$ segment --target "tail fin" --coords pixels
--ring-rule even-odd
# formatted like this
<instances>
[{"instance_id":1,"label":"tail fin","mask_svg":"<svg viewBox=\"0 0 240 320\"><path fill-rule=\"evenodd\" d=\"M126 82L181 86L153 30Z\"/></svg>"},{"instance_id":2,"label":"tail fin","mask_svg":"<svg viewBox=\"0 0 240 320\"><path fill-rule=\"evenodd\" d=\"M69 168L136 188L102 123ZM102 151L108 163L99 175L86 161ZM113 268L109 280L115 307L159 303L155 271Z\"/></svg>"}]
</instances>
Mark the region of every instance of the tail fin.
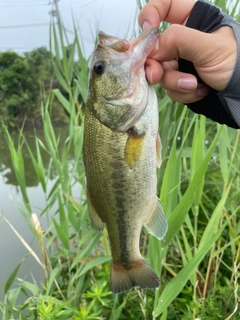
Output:
<instances>
[{"instance_id":1,"label":"tail fin","mask_svg":"<svg viewBox=\"0 0 240 320\"><path fill-rule=\"evenodd\" d=\"M152 289L158 287L160 283L159 278L147 262L143 259L135 262L128 266L125 266L113 263L111 269L111 290L115 293L119 293L130 289L136 286L143 288L143 289L148 288Z\"/></svg>"}]
</instances>

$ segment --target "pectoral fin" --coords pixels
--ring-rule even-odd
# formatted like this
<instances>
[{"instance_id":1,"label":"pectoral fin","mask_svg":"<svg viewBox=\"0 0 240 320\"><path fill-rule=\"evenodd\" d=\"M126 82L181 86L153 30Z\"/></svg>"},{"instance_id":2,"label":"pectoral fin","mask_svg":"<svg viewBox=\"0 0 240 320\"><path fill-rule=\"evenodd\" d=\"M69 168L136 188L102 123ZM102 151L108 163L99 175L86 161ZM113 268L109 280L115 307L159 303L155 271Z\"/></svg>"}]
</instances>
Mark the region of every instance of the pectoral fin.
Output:
<instances>
[{"instance_id":1,"label":"pectoral fin","mask_svg":"<svg viewBox=\"0 0 240 320\"><path fill-rule=\"evenodd\" d=\"M140 158L141 157L143 144L145 133L143 132L138 134L138 133L133 130L130 133L126 143L125 150L125 160L126 162L130 168L133 168Z\"/></svg>"},{"instance_id":2,"label":"pectoral fin","mask_svg":"<svg viewBox=\"0 0 240 320\"><path fill-rule=\"evenodd\" d=\"M90 197L88 193L87 194L87 200L89 213L90 219L92 223L94 228L99 231L101 231L103 230L105 225L102 221L98 214L93 205Z\"/></svg>"},{"instance_id":3,"label":"pectoral fin","mask_svg":"<svg viewBox=\"0 0 240 320\"><path fill-rule=\"evenodd\" d=\"M164 237L167 231L168 227L167 220L162 208L162 207L157 197L156 200L156 205L145 226L148 232L153 235L160 240L161 239Z\"/></svg>"}]
</instances>

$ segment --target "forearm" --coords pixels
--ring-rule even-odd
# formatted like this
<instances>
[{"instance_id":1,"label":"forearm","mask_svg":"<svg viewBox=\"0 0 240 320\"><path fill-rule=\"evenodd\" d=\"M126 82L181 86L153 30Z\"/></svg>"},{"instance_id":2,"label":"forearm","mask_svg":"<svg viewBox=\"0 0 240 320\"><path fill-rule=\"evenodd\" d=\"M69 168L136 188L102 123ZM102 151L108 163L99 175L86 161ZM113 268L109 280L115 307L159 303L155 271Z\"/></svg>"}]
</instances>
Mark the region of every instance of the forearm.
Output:
<instances>
[{"instance_id":1,"label":"forearm","mask_svg":"<svg viewBox=\"0 0 240 320\"><path fill-rule=\"evenodd\" d=\"M210 33L223 26L229 26L233 29L238 45L238 51L236 64L231 78L224 90L218 91L210 87L209 86L210 92L205 98L196 102L187 104L188 107L196 113L203 114L207 117L222 124L225 124L234 128L240 128L240 51L240 24L233 19L223 13L216 7L204 1L197 1L188 19L186 26L203 32ZM183 72L194 74L200 83L204 83L197 73L192 63L186 60L179 58L179 70Z\"/></svg>"}]
</instances>

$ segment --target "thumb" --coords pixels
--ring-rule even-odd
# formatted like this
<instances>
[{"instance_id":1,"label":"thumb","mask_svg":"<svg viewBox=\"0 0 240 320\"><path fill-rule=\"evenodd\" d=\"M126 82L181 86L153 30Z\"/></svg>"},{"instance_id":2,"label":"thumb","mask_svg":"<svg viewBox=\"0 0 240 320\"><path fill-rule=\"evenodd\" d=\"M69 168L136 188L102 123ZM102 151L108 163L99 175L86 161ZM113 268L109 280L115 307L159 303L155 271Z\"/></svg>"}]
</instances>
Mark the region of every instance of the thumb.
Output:
<instances>
[{"instance_id":1,"label":"thumb","mask_svg":"<svg viewBox=\"0 0 240 320\"><path fill-rule=\"evenodd\" d=\"M203 60L202 57L207 54L206 51L212 51L213 44L211 34L204 33L200 31L193 29L180 25L173 24L166 29L159 37L159 40L155 48L151 54L151 58L160 61L170 61L178 58L179 57L190 61L194 63L198 63L199 59Z\"/></svg>"},{"instance_id":2,"label":"thumb","mask_svg":"<svg viewBox=\"0 0 240 320\"><path fill-rule=\"evenodd\" d=\"M151 54L150 58L161 62L175 60L180 57L181 58L192 62L198 74L204 82L213 88L219 91L224 89L229 81L232 75L237 58L237 42L232 28L224 26L211 33L206 33L180 25L172 25L160 35L156 47Z\"/></svg>"}]
</instances>

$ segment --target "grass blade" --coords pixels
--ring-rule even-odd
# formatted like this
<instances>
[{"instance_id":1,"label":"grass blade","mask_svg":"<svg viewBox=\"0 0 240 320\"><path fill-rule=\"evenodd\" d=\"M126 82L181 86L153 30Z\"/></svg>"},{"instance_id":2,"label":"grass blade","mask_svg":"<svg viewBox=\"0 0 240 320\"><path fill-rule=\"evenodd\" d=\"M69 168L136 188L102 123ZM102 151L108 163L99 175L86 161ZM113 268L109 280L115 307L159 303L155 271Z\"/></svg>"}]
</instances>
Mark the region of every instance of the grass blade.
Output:
<instances>
[{"instance_id":1,"label":"grass blade","mask_svg":"<svg viewBox=\"0 0 240 320\"><path fill-rule=\"evenodd\" d=\"M216 234L211 237L206 245L194 256L192 260L189 261L186 266L183 267L176 277L171 280L167 285L163 291L159 299L158 305L154 311L154 317L159 316L172 302L176 298L191 276L196 269L199 264L210 249L211 247L220 235L226 225L223 225Z\"/></svg>"}]
</instances>

